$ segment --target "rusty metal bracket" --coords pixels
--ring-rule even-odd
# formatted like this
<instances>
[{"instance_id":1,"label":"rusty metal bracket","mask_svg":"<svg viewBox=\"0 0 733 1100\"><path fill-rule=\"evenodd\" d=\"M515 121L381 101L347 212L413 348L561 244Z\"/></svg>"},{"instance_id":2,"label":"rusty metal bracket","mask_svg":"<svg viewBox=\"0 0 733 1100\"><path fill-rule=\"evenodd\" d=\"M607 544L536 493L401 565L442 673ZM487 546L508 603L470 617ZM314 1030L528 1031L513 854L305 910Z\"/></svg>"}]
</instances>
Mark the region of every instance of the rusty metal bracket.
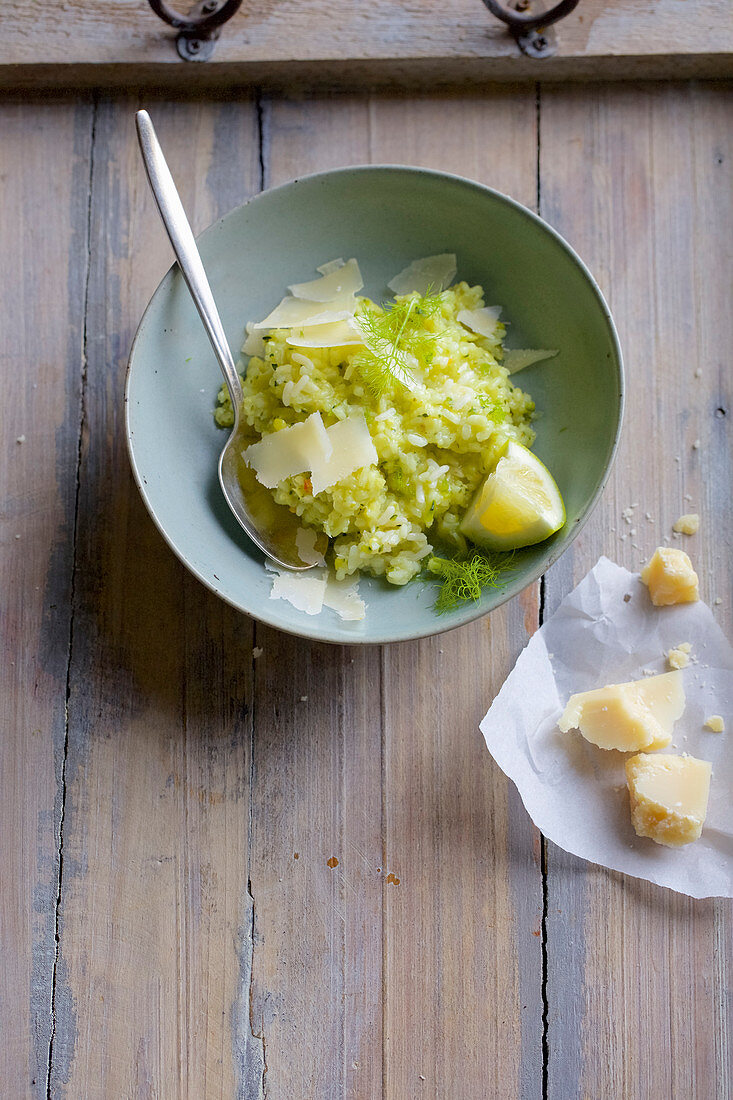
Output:
<instances>
[{"instance_id":1,"label":"rusty metal bracket","mask_svg":"<svg viewBox=\"0 0 733 1100\"><path fill-rule=\"evenodd\" d=\"M547 11L538 11L536 2L533 6L528 0L517 0L514 8L507 8L497 0L483 0L484 4L495 17L507 24L520 49L525 55L538 59L542 59L553 55L557 49L555 35L550 28L555 23L572 12L580 0L562 0Z\"/></svg>"},{"instance_id":2,"label":"rusty metal bracket","mask_svg":"<svg viewBox=\"0 0 733 1100\"><path fill-rule=\"evenodd\" d=\"M180 57L188 61L205 61L211 56L222 25L234 15L242 4L242 0L202 0L185 17L167 5L166 0L148 0L154 12L167 23L179 31L176 41L176 47Z\"/></svg>"}]
</instances>

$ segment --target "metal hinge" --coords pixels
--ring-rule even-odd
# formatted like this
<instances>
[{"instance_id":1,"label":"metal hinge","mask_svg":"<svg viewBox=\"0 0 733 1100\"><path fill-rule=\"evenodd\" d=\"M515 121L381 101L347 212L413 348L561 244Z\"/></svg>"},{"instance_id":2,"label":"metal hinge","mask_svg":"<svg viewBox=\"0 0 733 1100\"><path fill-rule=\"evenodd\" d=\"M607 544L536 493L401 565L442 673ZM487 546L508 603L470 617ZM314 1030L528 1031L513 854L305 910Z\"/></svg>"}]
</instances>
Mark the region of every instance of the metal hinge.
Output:
<instances>
[{"instance_id":1,"label":"metal hinge","mask_svg":"<svg viewBox=\"0 0 733 1100\"><path fill-rule=\"evenodd\" d=\"M556 40L550 27L575 9L580 0L563 0L546 11L538 11L537 1L533 4L528 0L516 0L514 8L507 8L497 0L483 0L484 4L494 16L507 24L521 51L529 57L542 59L553 55L557 47Z\"/></svg>"},{"instance_id":2,"label":"metal hinge","mask_svg":"<svg viewBox=\"0 0 733 1100\"><path fill-rule=\"evenodd\" d=\"M176 41L177 50L181 59L189 61L204 61L210 57L220 33L220 27L235 14L242 4L242 0L204 0L195 6L186 17L168 6L165 0L149 0L150 6L159 17L179 31Z\"/></svg>"}]
</instances>

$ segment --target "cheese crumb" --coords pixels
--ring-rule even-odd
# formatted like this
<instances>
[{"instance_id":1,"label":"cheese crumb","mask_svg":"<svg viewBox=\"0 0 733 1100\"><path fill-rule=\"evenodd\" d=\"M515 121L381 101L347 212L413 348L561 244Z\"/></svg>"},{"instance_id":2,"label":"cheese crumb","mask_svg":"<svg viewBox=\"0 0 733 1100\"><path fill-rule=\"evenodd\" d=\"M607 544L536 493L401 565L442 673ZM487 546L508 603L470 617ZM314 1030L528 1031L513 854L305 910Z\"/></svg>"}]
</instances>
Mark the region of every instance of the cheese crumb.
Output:
<instances>
[{"instance_id":1,"label":"cheese crumb","mask_svg":"<svg viewBox=\"0 0 733 1100\"><path fill-rule=\"evenodd\" d=\"M692 445L692 449L697 450L699 450L701 446L701 442L700 439L696 439L693 443Z\"/></svg>"},{"instance_id":2,"label":"cheese crumb","mask_svg":"<svg viewBox=\"0 0 733 1100\"><path fill-rule=\"evenodd\" d=\"M698 577L687 554L683 551L668 547L658 547L649 562L642 571L641 580L649 589L650 597L655 607L697 601L699 597L698 584Z\"/></svg>"},{"instance_id":3,"label":"cheese crumb","mask_svg":"<svg viewBox=\"0 0 733 1100\"><path fill-rule=\"evenodd\" d=\"M688 666L690 662L690 653L692 648L690 643L683 642L668 651L667 656L668 665L672 669L679 670Z\"/></svg>"},{"instance_id":4,"label":"cheese crumb","mask_svg":"<svg viewBox=\"0 0 733 1100\"><path fill-rule=\"evenodd\" d=\"M22 435L18 436L16 440L17 443L20 444L24 443L26 441L26 437L23 433Z\"/></svg>"},{"instance_id":5,"label":"cheese crumb","mask_svg":"<svg viewBox=\"0 0 733 1100\"><path fill-rule=\"evenodd\" d=\"M255 645L252 650L252 655L253 659L257 659L263 655L263 649Z\"/></svg>"},{"instance_id":6,"label":"cheese crumb","mask_svg":"<svg viewBox=\"0 0 733 1100\"><path fill-rule=\"evenodd\" d=\"M664 846L678 847L699 839L706 815L712 769L710 763L685 755L649 754L641 753L626 761L625 767L630 797L632 822L637 835L647 837Z\"/></svg>"},{"instance_id":7,"label":"cheese crumb","mask_svg":"<svg viewBox=\"0 0 733 1100\"><path fill-rule=\"evenodd\" d=\"M721 715L712 715L705 720L704 727L716 733L721 733L725 731L725 722Z\"/></svg>"},{"instance_id":8,"label":"cheese crumb","mask_svg":"<svg viewBox=\"0 0 733 1100\"><path fill-rule=\"evenodd\" d=\"M698 532L700 524L699 514L691 513L680 516L673 526L673 531L689 535L695 534Z\"/></svg>"}]
</instances>

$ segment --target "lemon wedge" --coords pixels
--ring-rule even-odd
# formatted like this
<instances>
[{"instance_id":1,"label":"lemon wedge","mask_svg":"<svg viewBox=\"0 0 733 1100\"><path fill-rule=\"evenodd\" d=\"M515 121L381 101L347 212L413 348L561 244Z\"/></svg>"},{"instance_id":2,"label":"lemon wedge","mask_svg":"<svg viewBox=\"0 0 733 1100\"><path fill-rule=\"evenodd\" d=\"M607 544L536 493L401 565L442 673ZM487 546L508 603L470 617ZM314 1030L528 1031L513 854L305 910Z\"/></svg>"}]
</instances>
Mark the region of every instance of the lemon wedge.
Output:
<instances>
[{"instance_id":1,"label":"lemon wedge","mask_svg":"<svg viewBox=\"0 0 733 1100\"><path fill-rule=\"evenodd\" d=\"M555 481L545 465L529 449L511 440L507 445L494 470L488 476L469 507L460 525L460 530L472 541L493 550L511 550L539 543L560 529L565 522L566 514L563 500Z\"/></svg>"}]
</instances>

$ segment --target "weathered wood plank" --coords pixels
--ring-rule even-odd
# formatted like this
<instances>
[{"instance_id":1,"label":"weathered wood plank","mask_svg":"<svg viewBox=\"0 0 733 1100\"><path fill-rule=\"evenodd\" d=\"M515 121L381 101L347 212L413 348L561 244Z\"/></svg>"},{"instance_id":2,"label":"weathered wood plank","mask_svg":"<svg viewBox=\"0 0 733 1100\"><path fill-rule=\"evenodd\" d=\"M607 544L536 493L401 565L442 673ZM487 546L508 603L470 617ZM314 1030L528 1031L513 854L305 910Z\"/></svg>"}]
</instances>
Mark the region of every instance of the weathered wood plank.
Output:
<instances>
[{"instance_id":1,"label":"weathered wood plank","mask_svg":"<svg viewBox=\"0 0 733 1100\"><path fill-rule=\"evenodd\" d=\"M129 472L122 421L124 369L132 335L147 298L171 258L139 161L134 128L134 100L100 104L96 120L91 199L92 253L87 312L88 356L74 610L57 1004L57 1026L51 1085L57 1096L259 1096L263 1050L248 1026L251 906L247 891L252 657L252 624L205 591L178 564L148 518ZM256 105L245 100L228 104L150 106L193 221L199 228L259 187Z\"/></svg>"},{"instance_id":2,"label":"weathered wood plank","mask_svg":"<svg viewBox=\"0 0 733 1100\"><path fill-rule=\"evenodd\" d=\"M592 522L546 580L549 611L603 552L635 571L683 512L697 510L702 516L701 534L683 542L699 568L703 597L724 600L715 612L730 635L733 624L728 549L733 539L730 499L731 439L729 425L731 405L730 356L733 334L730 306L733 226L733 93L729 87L672 86L652 88L543 91L541 102L541 213L575 245L599 278L616 316L626 357L628 405L621 449L610 485ZM732 1070L730 980L733 927L729 903L695 902L645 883L592 868L550 847L547 922L550 1097L723 1097L730 1094ZM636 503L633 526L623 522L621 510Z\"/></svg>"},{"instance_id":3,"label":"weathered wood plank","mask_svg":"<svg viewBox=\"0 0 733 1100\"><path fill-rule=\"evenodd\" d=\"M81 85L130 87L131 83L184 88L249 84L288 86L295 80L319 83L325 81L351 85L420 83L427 85L505 80L665 78L729 76L733 71L733 13L727 0L654 0L642 6L638 0L587 0L553 29L557 52L539 61L522 55L506 28L475 0L457 0L446 6L441 0L395 5L389 0L375 0L367 8L357 0L324 0L306 5L283 5L274 0L246 3L225 27L211 59L199 63L181 62L174 47L175 33L140 0L120 0L113 6L103 0L69 3L65 0L17 0L0 43L0 82L7 87Z\"/></svg>"},{"instance_id":4,"label":"weathered wood plank","mask_svg":"<svg viewBox=\"0 0 733 1100\"><path fill-rule=\"evenodd\" d=\"M386 648L384 655L384 870L400 879L399 886L386 881L384 899L385 1095L393 1100L415 1096L542 1096L540 925L543 899L537 837L514 789L487 754L477 724L538 622L538 593L535 585L489 618L432 640ZM372 107L371 152L375 161L403 161L460 173L489 184L533 207L536 199L536 108L534 90L519 88L501 94L375 100Z\"/></svg>"},{"instance_id":5,"label":"weathered wood plank","mask_svg":"<svg viewBox=\"0 0 733 1100\"><path fill-rule=\"evenodd\" d=\"M82 102L31 106L0 104L0 238L3 244L0 290L4 321L0 328L1 401L4 460L0 469L0 634L6 654L1 669L0 836L3 884L0 893L0 940L2 947L0 1014L0 1078L5 1095L45 1097L52 1024L52 987L55 953L55 908L59 875L58 834L61 814L77 460L80 428L83 345L84 286L87 267L87 189L91 140L92 105Z\"/></svg>"},{"instance_id":6,"label":"weathered wood plank","mask_svg":"<svg viewBox=\"0 0 733 1100\"><path fill-rule=\"evenodd\" d=\"M382 1057L381 776L380 656L378 647L337 647L312 644L257 625L257 641L264 651L256 665L251 887L255 909L252 1013L267 1052L266 1093L274 1099L295 1096L317 1100L379 1096L381 1087ZM369 160L367 100L347 99L336 102L265 102L263 109L263 162L266 187L313 170Z\"/></svg>"},{"instance_id":7,"label":"weathered wood plank","mask_svg":"<svg viewBox=\"0 0 733 1100\"><path fill-rule=\"evenodd\" d=\"M267 1051L266 1087L272 1097L482 1096L495 1085L498 1095L541 1095L541 880L534 834L513 790L492 764L478 734L477 721L538 619L537 592L533 591L483 622L423 644L384 648L380 665L377 650L345 652L312 645L257 627L265 653L256 667L252 887L255 904L254 1014ZM266 183L345 163L397 160L466 172L533 202L536 172L535 91L513 89L494 97L321 99L313 101L275 100L264 109ZM284 685L282 669L292 669L292 684ZM341 862L329 872L326 862L333 854Z\"/></svg>"}]
</instances>

